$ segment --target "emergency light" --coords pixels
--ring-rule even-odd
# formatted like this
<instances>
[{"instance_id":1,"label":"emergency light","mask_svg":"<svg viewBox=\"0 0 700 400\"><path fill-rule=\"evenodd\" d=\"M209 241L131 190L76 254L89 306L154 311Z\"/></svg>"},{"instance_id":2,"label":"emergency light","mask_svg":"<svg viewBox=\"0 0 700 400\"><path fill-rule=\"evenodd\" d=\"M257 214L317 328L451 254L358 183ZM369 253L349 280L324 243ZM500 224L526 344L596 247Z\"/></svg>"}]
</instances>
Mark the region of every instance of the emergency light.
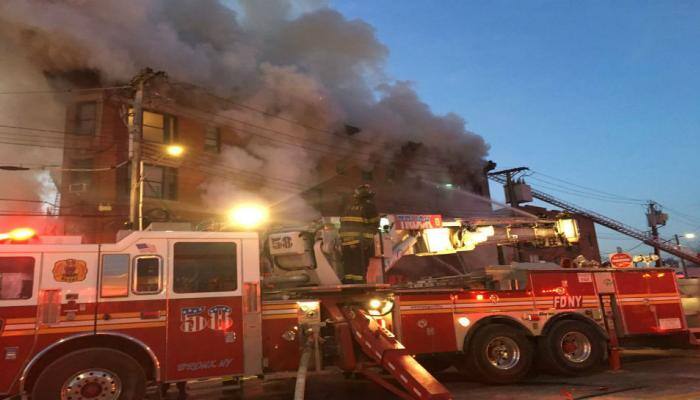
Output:
<instances>
[{"instance_id":1,"label":"emergency light","mask_svg":"<svg viewBox=\"0 0 700 400\"><path fill-rule=\"evenodd\" d=\"M26 241L30 239L36 235L36 233L33 229L29 228L18 228L6 233L0 233L0 240L5 240L21 242L22 241Z\"/></svg>"}]
</instances>

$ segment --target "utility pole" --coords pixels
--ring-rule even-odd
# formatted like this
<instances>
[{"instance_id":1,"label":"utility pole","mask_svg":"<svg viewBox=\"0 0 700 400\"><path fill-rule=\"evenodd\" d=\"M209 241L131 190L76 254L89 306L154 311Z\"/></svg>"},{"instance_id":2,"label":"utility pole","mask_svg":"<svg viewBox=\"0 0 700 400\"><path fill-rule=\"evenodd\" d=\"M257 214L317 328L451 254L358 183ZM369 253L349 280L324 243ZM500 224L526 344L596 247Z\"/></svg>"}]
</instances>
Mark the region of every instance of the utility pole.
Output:
<instances>
[{"instance_id":1,"label":"utility pole","mask_svg":"<svg viewBox=\"0 0 700 400\"><path fill-rule=\"evenodd\" d=\"M129 152L131 172L130 177L129 221L130 229L138 228L142 229L141 214L140 216L139 209L142 197L142 182L143 177L142 164L142 151L141 149L143 121L143 100L145 83L149 80L157 76L164 76L164 72L154 72L151 68L146 68L130 81L135 90L134 98L132 102L132 122L129 126Z\"/></svg>"},{"instance_id":2,"label":"utility pole","mask_svg":"<svg viewBox=\"0 0 700 400\"><path fill-rule=\"evenodd\" d=\"M687 267L685 259L683 257L679 257L680 259L684 277L687 278L688 276ZM674 234L675 241L677 245L679 250L681 250L680 241L678 234Z\"/></svg>"},{"instance_id":3,"label":"utility pole","mask_svg":"<svg viewBox=\"0 0 700 400\"><path fill-rule=\"evenodd\" d=\"M662 267L662 261L660 257L660 250L658 246L659 241L659 237L658 226L661 225L661 226L665 225L668 217L667 214L661 212L661 211L653 201L650 201L648 204L647 219L649 227L651 228L652 238L654 242L654 253L658 258L656 261L656 267Z\"/></svg>"}]
</instances>

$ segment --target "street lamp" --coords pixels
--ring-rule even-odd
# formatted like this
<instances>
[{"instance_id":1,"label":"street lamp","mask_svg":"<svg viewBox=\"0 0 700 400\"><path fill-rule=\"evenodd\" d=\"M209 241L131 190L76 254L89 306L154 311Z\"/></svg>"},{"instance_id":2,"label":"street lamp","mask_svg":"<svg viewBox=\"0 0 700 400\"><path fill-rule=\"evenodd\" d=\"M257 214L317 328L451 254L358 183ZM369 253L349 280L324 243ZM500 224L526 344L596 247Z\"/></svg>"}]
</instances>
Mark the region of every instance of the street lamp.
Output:
<instances>
[{"instance_id":1,"label":"street lamp","mask_svg":"<svg viewBox=\"0 0 700 400\"><path fill-rule=\"evenodd\" d=\"M144 160L140 158L139 163L139 189L138 212L138 226L139 230L143 230L143 208L144 186L144 179L145 181L144 172ZM183 155L186 149L182 146L177 144L172 144L165 147L165 153L153 161L156 163L162 160L163 158L168 156L173 157L179 157Z\"/></svg>"},{"instance_id":2,"label":"street lamp","mask_svg":"<svg viewBox=\"0 0 700 400\"><path fill-rule=\"evenodd\" d=\"M683 257L679 257L680 259L684 277L687 278L688 276L687 267L685 259ZM677 245L679 250L683 250L681 248L680 239L678 234L675 234L674 237L676 244ZM697 236L693 233L686 233L682 236L687 239L693 239Z\"/></svg>"},{"instance_id":3,"label":"street lamp","mask_svg":"<svg viewBox=\"0 0 700 400\"><path fill-rule=\"evenodd\" d=\"M183 154L185 150L183 146L175 144L166 147L166 153L171 156L175 157L179 157Z\"/></svg>"}]
</instances>

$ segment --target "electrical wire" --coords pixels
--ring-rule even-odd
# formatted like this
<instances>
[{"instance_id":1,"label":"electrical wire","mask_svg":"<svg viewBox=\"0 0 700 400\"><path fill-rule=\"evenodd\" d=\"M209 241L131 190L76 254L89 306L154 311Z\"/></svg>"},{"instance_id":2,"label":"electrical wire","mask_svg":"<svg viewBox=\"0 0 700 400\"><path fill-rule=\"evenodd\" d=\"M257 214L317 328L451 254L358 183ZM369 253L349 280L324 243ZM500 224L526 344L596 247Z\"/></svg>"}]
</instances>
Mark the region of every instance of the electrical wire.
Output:
<instances>
[{"instance_id":1,"label":"electrical wire","mask_svg":"<svg viewBox=\"0 0 700 400\"><path fill-rule=\"evenodd\" d=\"M552 191L569 194L575 196L589 199L618 204L633 205L639 205L640 203L621 200L615 200L608 198L602 197L598 197L576 191L565 189L558 186L552 186L548 184L542 183L538 183L530 185L535 188L544 188L550 191ZM531 178L529 178L538 181L536 178Z\"/></svg>"},{"instance_id":2,"label":"electrical wire","mask_svg":"<svg viewBox=\"0 0 700 400\"><path fill-rule=\"evenodd\" d=\"M619 195L593 188L585 186L568 181L558 178L552 176L538 171L530 170L535 173L554 180L574 186L579 188L584 189L601 194L609 196L615 198L623 199L635 202L644 202L647 200L637 198L633 198Z\"/></svg>"},{"instance_id":3,"label":"electrical wire","mask_svg":"<svg viewBox=\"0 0 700 400\"><path fill-rule=\"evenodd\" d=\"M0 91L0 95L21 95L44 94L53 94L62 93L83 92L90 91L107 90L120 89L132 87L129 85L122 85L120 86L103 87L85 88L78 88L59 90L28 90Z\"/></svg>"},{"instance_id":4,"label":"electrical wire","mask_svg":"<svg viewBox=\"0 0 700 400\"><path fill-rule=\"evenodd\" d=\"M224 124L220 124L238 132L243 132L274 143L278 143L300 148L320 153L338 158L338 150L342 150L346 152L346 157L359 159L358 155L370 159L380 160L384 158L378 154L359 152L356 148L350 147L340 147L337 142L333 143L326 143L302 137L279 130L255 124L250 122L213 112L200 108L192 106L188 106L188 110L195 110L200 113L210 117L231 121L238 125ZM196 114L191 111L177 109L177 115L185 115L195 119L210 122L212 118L207 118ZM447 170L444 165L412 161L411 165L436 168L434 172ZM264 131L276 136L269 136L259 131ZM288 140L280 140L279 136L286 137ZM240 125L248 127L248 131L240 126ZM366 142L365 144L377 145L374 143ZM308 144L303 144L298 142L305 142ZM249 130L253 128L258 130ZM163 97L156 95L156 97Z\"/></svg>"}]
</instances>

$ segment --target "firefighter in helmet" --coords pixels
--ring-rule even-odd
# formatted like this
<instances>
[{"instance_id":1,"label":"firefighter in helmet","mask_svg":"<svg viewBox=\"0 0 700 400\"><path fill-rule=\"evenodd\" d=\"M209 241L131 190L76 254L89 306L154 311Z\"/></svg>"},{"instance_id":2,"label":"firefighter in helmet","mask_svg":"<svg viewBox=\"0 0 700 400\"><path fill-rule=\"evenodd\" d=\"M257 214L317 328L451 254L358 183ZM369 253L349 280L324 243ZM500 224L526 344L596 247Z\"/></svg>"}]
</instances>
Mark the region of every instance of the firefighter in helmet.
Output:
<instances>
[{"instance_id":1,"label":"firefighter in helmet","mask_svg":"<svg viewBox=\"0 0 700 400\"><path fill-rule=\"evenodd\" d=\"M344 273L343 282L349 284L365 283L368 264L374 253L374 236L378 228L379 216L374 201L374 193L368 185L361 185L355 190L352 203L346 207L343 215L340 219L341 223L340 232Z\"/></svg>"}]
</instances>

